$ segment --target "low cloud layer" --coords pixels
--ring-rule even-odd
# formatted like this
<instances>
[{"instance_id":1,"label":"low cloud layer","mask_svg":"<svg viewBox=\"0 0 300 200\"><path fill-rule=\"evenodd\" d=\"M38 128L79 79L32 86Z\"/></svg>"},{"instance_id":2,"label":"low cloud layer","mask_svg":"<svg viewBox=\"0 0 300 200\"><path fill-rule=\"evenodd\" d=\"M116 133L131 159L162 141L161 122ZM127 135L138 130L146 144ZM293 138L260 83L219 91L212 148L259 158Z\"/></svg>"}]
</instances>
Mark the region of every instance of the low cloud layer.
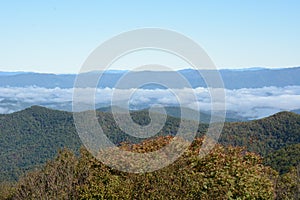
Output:
<instances>
[{"instance_id":1,"label":"low cloud layer","mask_svg":"<svg viewBox=\"0 0 300 200\"><path fill-rule=\"evenodd\" d=\"M225 105L227 111L238 113L240 116L250 118L259 118L267 116L283 110L291 110L300 108L300 86L289 86L280 88L276 87L267 87L251 89L248 88L232 90L225 89L226 98ZM188 88L171 90L159 89L152 90L144 89L128 89L123 90L117 89L106 88L104 89L97 89L95 101L98 105L109 105L112 98L118 103L128 102L128 94L130 94L130 105L133 109L151 105L181 105L186 107L195 108L199 106L200 110L205 111L211 110L211 92L218 92L218 88L211 91L205 88L197 88L192 90ZM57 109L67 110L71 110L73 94L73 89L63 89L59 88L49 89L38 87L28 87L24 88L18 87L2 87L0 90L0 113L9 113L23 109L32 105L42 105ZM85 102L89 102L90 98L85 94L89 89L81 90L80 101ZM217 104L222 105L217 99Z\"/></svg>"}]
</instances>

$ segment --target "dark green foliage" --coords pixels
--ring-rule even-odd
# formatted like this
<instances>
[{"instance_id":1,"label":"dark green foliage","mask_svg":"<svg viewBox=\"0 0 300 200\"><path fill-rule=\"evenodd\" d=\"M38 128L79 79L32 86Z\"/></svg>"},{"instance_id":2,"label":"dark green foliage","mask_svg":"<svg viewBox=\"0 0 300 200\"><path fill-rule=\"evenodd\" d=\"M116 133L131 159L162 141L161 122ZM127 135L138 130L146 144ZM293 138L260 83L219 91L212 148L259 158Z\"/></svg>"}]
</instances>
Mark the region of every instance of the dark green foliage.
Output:
<instances>
[{"instance_id":1,"label":"dark green foliage","mask_svg":"<svg viewBox=\"0 0 300 200\"><path fill-rule=\"evenodd\" d=\"M198 121L202 123L210 123L211 119L211 117L210 113L200 112L197 111L186 107L168 106L169 107L164 107L165 110L167 115L173 117L188 120ZM249 121L245 118L240 117L233 118L235 117L226 116L225 119L226 122L228 122ZM112 107L110 106L106 106L108 107L101 107L96 110L103 112L110 113L112 112ZM220 121L222 120L219 116L215 116L214 121ZM123 111L125 110L119 107L116 107L119 111ZM158 113L162 113L158 109L156 112L154 109L154 112ZM142 111L147 111L150 109L142 109L144 110L139 110ZM138 113L140 112L135 112L131 111L134 113ZM180 111L182 110L183 112Z\"/></svg>"},{"instance_id":2,"label":"dark green foliage","mask_svg":"<svg viewBox=\"0 0 300 200\"><path fill-rule=\"evenodd\" d=\"M144 139L137 138L129 135L125 133L119 128L114 119L112 114L110 113L106 113L98 112L97 115L100 124L104 132L109 139L116 144L119 144L123 142L136 143L142 142ZM175 117L167 116L166 122L165 123L161 131L158 132L153 138L160 136L166 136L170 135L173 136L177 134L178 128L180 125L180 119ZM134 122L142 126L148 125L150 122L149 112L146 110L141 110L143 111L131 112L130 114ZM207 129L208 125L206 124L201 124L200 122L197 134L198 136L202 136L205 132ZM192 121L184 121L191 125L192 127L197 126L198 122ZM188 130L187 130L187 132L192 132Z\"/></svg>"},{"instance_id":3,"label":"dark green foliage","mask_svg":"<svg viewBox=\"0 0 300 200\"><path fill-rule=\"evenodd\" d=\"M300 115L289 112L281 112L271 116L263 119L250 121L251 122L244 122L226 123L223 129L222 134L219 140L220 143L226 145L243 146L247 147L248 151L256 152L264 156L265 156L274 151L286 146L300 143Z\"/></svg>"},{"instance_id":4,"label":"dark green foliage","mask_svg":"<svg viewBox=\"0 0 300 200\"><path fill-rule=\"evenodd\" d=\"M263 119L246 122L226 123L219 141L221 144L226 145L242 146L246 147L248 151L255 152L265 157L264 162L265 164L270 166L279 171L281 174L289 171L291 167L295 166L300 163L300 115L289 112L281 112Z\"/></svg>"},{"instance_id":5,"label":"dark green foliage","mask_svg":"<svg viewBox=\"0 0 300 200\"><path fill-rule=\"evenodd\" d=\"M13 196L16 199L56 198L65 199L159 199L168 197L170 199L252 199L272 199L276 194L276 199L297 199L299 194L299 169L294 167L299 164L300 122L300 115L287 112L283 112L264 119L247 122L226 123L219 141L227 147L217 145L208 157L200 158L195 153L201 143L201 139L196 139L191 149L173 164L156 172L136 175L118 172L101 164L82 148L81 155L77 157L81 143L74 127L72 113L47 109L42 107L35 106L22 111L7 115L0 115L0 183L0 198L9 199ZM96 112L99 122L109 139L123 148L133 151L140 152L153 151L165 145L169 137L160 137L154 139L158 136L175 135L180 124L180 119L168 116L164 127L156 136L145 141L130 136L122 132L116 124L111 113ZM137 124L146 125L150 122L148 110L137 112L132 112L131 117ZM264 163L273 167L281 173L285 173L277 180L277 173L268 167L263 166L260 157L246 151L252 151L264 156ZM197 135L201 137L205 132L208 125L200 123ZM16 185L4 181L16 180L26 171L31 171L20 179ZM53 159L60 148L68 147L71 151L65 150L60 152L59 156L45 164L47 160ZM230 146L245 146L245 149ZM194 121L188 121L193 125Z\"/></svg>"},{"instance_id":6,"label":"dark green foliage","mask_svg":"<svg viewBox=\"0 0 300 200\"><path fill-rule=\"evenodd\" d=\"M78 152L81 143L74 126L72 113L48 109L38 106L34 106L25 110L7 115L0 115L0 181L9 180L17 180L20 175L25 171L32 169L46 162L46 160L51 159L56 155L58 149L66 147ZM283 112L264 119L245 122L225 123L225 125L219 142L224 145L245 146L248 151L252 151L258 153L264 157L268 158L268 155L276 154L275 159L279 160L281 152L277 153L275 151L287 146L300 143L300 115L287 112ZM122 142L126 141L132 143L137 143L143 140L126 134L118 128L111 113L96 112L101 126L109 139L118 145ZM155 136L175 135L180 123L180 119L168 116L164 128ZM139 124L146 125L149 123L149 114L147 110L131 113L133 120ZM293 159L293 162L279 162L275 163L267 160L267 163L281 172L286 172L288 168L297 164L297 159ZM208 124L200 124L197 135L201 138L207 129ZM297 155L298 150L291 148L288 155ZM188 123L196 123L192 121ZM297 152L290 152L295 150Z\"/></svg>"},{"instance_id":7,"label":"dark green foliage","mask_svg":"<svg viewBox=\"0 0 300 200\"><path fill-rule=\"evenodd\" d=\"M17 180L20 175L27 171L45 163L47 160L51 159L56 155L58 150L65 147L69 148L77 153L79 148L82 144L78 136L74 125L72 113L68 112L52 110L38 106L34 106L22 111L6 115L0 115L0 182L7 180L12 181ZM138 143L143 140L126 134L118 128L111 113L96 112L100 124L104 132L111 141L118 145L122 142ZM168 135L172 135L176 134L180 121L178 118L168 117L165 125L161 131L156 136ZM146 125L149 121L148 111L141 111L139 112L133 112L132 117L138 124ZM202 124L198 127L201 133L205 132L207 125ZM191 121L190 123L196 123Z\"/></svg>"},{"instance_id":8,"label":"dark green foliage","mask_svg":"<svg viewBox=\"0 0 300 200\"><path fill-rule=\"evenodd\" d=\"M61 151L56 159L48 162L42 169L30 173L20 179L11 195L15 199L123 199L274 199L275 188L273 177L276 177L276 172L269 168L261 165L261 160L259 156L255 154L245 152L244 149L231 147L227 148L218 145L206 157L200 158L198 153L203 139L197 139L183 156L170 166L151 173L137 174L126 173L114 170L104 165L91 156L86 150L82 149L80 157L76 158L72 153L67 150ZM137 152L146 152L158 149L168 143L171 137L160 137L156 139L146 141L141 145L123 144L122 149L133 149ZM115 159L120 160L117 156Z\"/></svg>"},{"instance_id":9,"label":"dark green foliage","mask_svg":"<svg viewBox=\"0 0 300 200\"><path fill-rule=\"evenodd\" d=\"M39 170L37 170L30 172L25 176L21 177L19 181L16 186L16 191L13 196L13 199L70 199L76 195L76 186L78 185L79 177L81 177L77 170L78 160L73 153L68 150L63 150L65 151L60 151L58 155L54 160L47 162L45 166Z\"/></svg>"},{"instance_id":10,"label":"dark green foliage","mask_svg":"<svg viewBox=\"0 0 300 200\"><path fill-rule=\"evenodd\" d=\"M57 153L58 149L65 147L67 147L75 151L82 145L77 135L73 123L72 113L52 110L41 107L35 106L25 110L11 114L0 116L0 181L7 180L17 180L18 178L23 172L45 163L49 159L53 158Z\"/></svg>"},{"instance_id":11,"label":"dark green foliage","mask_svg":"<svg viewBox=\"0 0 300 200\"><path fill-rule=\"evenodd\" d=\"M274 169L275 169L282 174L285 173L286 173L292 169L290 168L297 166L299 163L300 165L300 143L298 144L290 145L282 148L273 152L269 154L264 158L264 162L265 164L270 166Z\"/></svg>"}]
</instances>

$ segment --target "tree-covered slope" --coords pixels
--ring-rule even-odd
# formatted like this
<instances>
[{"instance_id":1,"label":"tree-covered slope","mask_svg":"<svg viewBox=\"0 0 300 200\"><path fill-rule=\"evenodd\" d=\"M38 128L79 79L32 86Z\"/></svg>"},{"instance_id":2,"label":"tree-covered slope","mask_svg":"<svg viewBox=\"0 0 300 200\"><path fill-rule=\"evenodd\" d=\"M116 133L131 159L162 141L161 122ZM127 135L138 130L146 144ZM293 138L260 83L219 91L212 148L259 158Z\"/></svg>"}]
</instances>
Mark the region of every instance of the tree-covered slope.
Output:
<instances>
[{"instance_id":1,"label":"tree-covered slope","mask_svg":"<svg viewBox=\"0 0 300 200\"><path fill-rule=\"evenodd\" d=\"M296 144L295 144L284 147L269 154L264 158L264 163L267 165L271 166L279 172L281 173L285 173L291 170L291 167L299 165L300 167L300 143Z\"/></svg>"},{"instance_id":2,"label":"tree-covered slope","mask_svg":"<svg viewBox=\"0 0 300 200\"><path fill-rule=\"evenodd\" d=\"M44 163L48 160L52 159L60 148L67 147L77 152L79 148L82 144L78 136L74 125L72 113L48 109L38 106L34 106L22 111L6 115L0 115L0 181L7 180L16 180L22 172ZM300 115L288 112L282 112L264 119L247 122L241 122L225 123L219 142L226 146L230 145L246 147L248 151L256 152L265 157L282 148L300 143ZM98 111L97 116L100 124L109 139L118 145L122 142L137 143L142 141L142 139L138 139L126 134L118 128L111 113L105 113ZM176 135L180 123L180 119L168 116L164 127L156 136ZM148 111L131 112L131 115L134 121L142 125L148 124L150 120ZM198 137L202 137L208 126L207 124L199 124ZM292 162L289 162L292 166L296 165ZM190 121L191 125L196 122ZM269 165L276 167L274 164Z\"/></svg>"},{"instance_id":3,"label":"tree-covered slope","mask_svg":"<svg viewBox=\"0 0 300 200\"><path fill-rule=\"evenodd\" d=\"M49 162L41 169L30 173L20 179L11 193L7 194L4 198L21 199L130 199L230 199L273 199L275 196L275 181L277 174L275 171L261 164L261 158L257 155L253 153L245 152L243 148L231 147L225 147L218 145L205 157L199 157L198 154L202 139L198 138L193 143L189 150L174 163L162 169L149 173L137 174L118 171L104 165L89 154L86 150L82 149L80 157L76 157L71 152L66 150L61 152L55 159ZM120 147L125 150L143 153L159 149L163 146L169 143L172 137L158 137L158 138L145 141L143 144L134 144L136 145L124 144ZM125 159L120 154L114 158L118 163ZM181 140L182 144L187 141Z\"/></svg>"},{"instance_id":4,"label":"tree-covered slope","mask_svg":"<svg viewBox=\"0 0 300 200\"><path fill-rule=\"evenodd\" d=\"M245 146L250 151L259 153L264 156L273 151L289 145L300 143L300 115L294 113L288 112L281 112L276 114L269 117L263 119L246 122L225 123L222 134L220 138L219 142L226 145Z\"/></svg>"},{"instance_id":5,"label":"tree-covered slope","mask_svg":"<svg viewBox=\"0 0 300 200\"><path fill-rule=\"evenodd\" d=\"M45 163L48 160L53 158L57 153L59 149L66 147L76 152L82 144L74 126L73 116L71 112L59 111L38 106L34 106L24 110L10 114L0 115L0 182L4 180L16 180L23 172ZM123 142L137 143L143 140L126 134L117 126L111 113L96 112L100 124L104 132L109 139L117 145ZM177 118L171 117L167 117L166 123L162 130L156 136L171 135L175 135L181 121ZM144 125L148 124L150 121L149 115L147 111L131 112L132 119L137 123ZM207 125L201 123L200 128L201 132L205 131ZM189 123L196 123L191 121Z\"/></svg>"},{"instance_id":6,"label":"tree-covered slope","mask_svg":"<svg viewBox=\"0 0 300 200\"><path fill-rule=\"evenodd\" d=\"M187 120L200 121L198 122L205 123L210 123L212 117L210 113L208 112L200 112L193 109L187 107L173 106L166 106L168 107L164 107L165 111L168 116L171 116L177 118L181 118ZM224 117L224 119L221 117L216 115L213 119L213 121L218 122L218 121L235 122L244 121L248 121L247 119L240 116L236 117L232 117L228 116ZM97 109L98 111L105 112L112 112L112 108L111 106L107 106L105 107L101 107ZM152 110L152 112L162 113L162 111L160 110ZM141 111L147 111L150 109L141 109L143 110L138 110ZM122 111L122 108L118 107L116 108Z\"/></svg>"},{"instance_id":7,"label":"tree-covered slope","mask_svg":"<svg viewBox=\"0 0 300 200\"><path fill-rule=\"evenodd\" d=\"M59 148L67 147L75 151L82 145L76 133L73 123L73 118L71 113L67 112L52 110L37 106L32 107L22 111L6 115L0 115L0 180L8 180L17 179L19 175L25 171L45 162L49 159L54 157L57 153Z\"/></svg>"}]
</instances>

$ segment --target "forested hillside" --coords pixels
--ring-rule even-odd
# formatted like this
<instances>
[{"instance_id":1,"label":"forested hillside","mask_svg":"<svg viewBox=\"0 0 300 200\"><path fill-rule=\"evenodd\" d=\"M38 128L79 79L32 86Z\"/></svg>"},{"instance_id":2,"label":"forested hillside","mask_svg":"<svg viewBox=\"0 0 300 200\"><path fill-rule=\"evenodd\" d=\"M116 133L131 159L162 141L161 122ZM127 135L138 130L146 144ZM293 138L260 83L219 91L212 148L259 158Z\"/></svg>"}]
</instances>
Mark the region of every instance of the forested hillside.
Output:
<instances>
[{"instance_id":1,"label":"forested hillside","mask_svg":"<svg viewBox=\"0 0 300 200\"><path fill-rule=\"evenodd\" d=\"M82 145L75 128L73 120L73 116L71 112L59 111L37 106L33 106L25 110L5 115L0 115L0 174L0 182L6 180L17 180L20 175L24 172L46 162L48 160L53 158L57 153L59 149L68 148L72 150L76 153ZM118 128L111 113L97 112L97 116L104 132L111 141L118 145L122 142L138 143L143 139L139 139L126 134ZM168 117L165 125L161 131L156 136L171 135L175 135L179 125L180 121L178 118ZM147 111L142 111L138 112L134 112L131 114L134 121L142 125L148 124L150 119ZM207 125L202 123L199 127L202 133L206 130ZM196 123L192 121L189 123Z\"/></svg>"},{"instance_id":2,"label":"forested hillside","mask_svg":"<svg viewBox=\"0 0 300 200\"><path fill-rule=\"evenodd\" d=\"M289 145L300 143L300 115L294 113L288 112L281 112L276 114L269 117L263 119L246 122L228 123L225 124L222 135L219 142L226 145L229 144L237 146L246 146L249 151L253 151L259 153L264 156L273 151Z\"/></svg>"},{"instance_id":3,"label":"forested hillside","mask_svg":"<svg viewBox=\"0 0 300 200\"><path fill-rule=\"evenodd\" d=\"M6 115L0 115L0 174L0 181L7 181L17 180L21 174L42 164L56 155L59 149L66 147L78 154L78 150L82 144L77 134L74 126L72 113L48 109L38 106L34 106L22 111ZM300 115L288 112L282 112L264 119L247 122L239 122L225 123L219 142L223 145L244 146L249 152L255 152L264 157L265 164L270 165L281 173L287 172L292 166L296 166L299 162L299 150L298 145L300 142ZM142 140L130 136L122 132L115 123L112 114L108 112L105 113L98 111L97 116L104 132L111 141L118 145L122 142L135 143L141 142ZM175 135L177 131L180 121L178 118L168 117L164 127L156 136ZM148 111L144 111L132 112L131 115L134 121L142 125L148 124L150 121ZM208 126L207 124L199 124L198 137L202 137ZM195 123L191 120L190 123Z\"/></svg>"},{"instance_id":4,"label":"forested hillside","mask_svg":"<svg viewBox=\"0 0 300 200\"><path fill-rule=\"evenodd\" d=\"M169 166L154 172L139 174L125 173L106 166L97 160L85 149L81 148L79 156L75 156L72 151L65 149L59 152L58 156L54 159L48 162L40 169L32 171L21 177L19 181L15 184L2 184L0 190L0 198L7 199L127 199L274 199L278 200L285 199L298 199L300 186L299 182L300 177L296 174L300 172L300 168L293 168L287 173L281 176L274 170L269 167L262 165L262 160L259 155L245 151L245 148L228 146L216 145L210 153L204 157L199 157L199 151L203 138L199 138L194 141L190 147L179 159ZM169 143L173 137L168 136L143 141L143 144L123 144L120 146L123 150L143 153L157 150ZM115 157L115 162L120 162L125 159L119 156ZM185 141L177 138L180 142L185 143Z\"/></svg>"},{"instance_id":5,"label":"forested hillside","mask_svg":"<svg viewBox=\"0 0 300 200\"><path fill-rule=\"evenodd\" d=\"M269 154L268 153L264 159L264 162L265 164L270 166L282 174L288 172L291 168L291 166L295 166L299 165L300 168L300 143L298 143L296 144L290 145L274 151Z\"/></svg>"},{"instance_id":6,"label":"forested hillside","mask_svg":"<svg viewBox=\"0 0 300 200\"><path fill-rule=\"evenodd\" d=\"M300 115L289 112L281 112L266 118L247 122L227 123L225 125L221 136L219 142L224 145L244 146L249 151L258 153L264 157L265 164L270 165L281 173L287 172L292 166L295 166L300 163L300 151L299 147L300 141Z\"/></svg>"},{"instance_id":7,"label":"forested hillside","mask_svg":"<svg viewBox=\"0 0 300 200\"><path fill-rule=\"evenodd\" d=\"M203 139L199 138L193 142L191 147L179 160L167 167L151 173L139 174L126 173L111 169L95 159L84 149L81 150L80 157L76 157L73 153L67 150L61 151L55 159L47 163L42 169L34 171L21 178L15 186L7 187L9 191L4 198L19 199L132 199L273 199L276 194L276 185L277 173L270 168L261 165L261 160L259 156L253 153L245 152L243 148L225 147L218 145L205 158L201 158L197 155ZM142 145L139 144L135 145L125 144L120 147L125 150L139 152L141 153L156 150L169 143L171 137L159 137L159 138L148 140ZM116 157L115 160L120 161L122 157Z\"/></svg>"},{"instance_id":8,"label":"forested hillside","mask_svg":"<svg viewBox=\"0 0 300 200\"><path fill-rule=\"evenodd\" d=\"M0 115L0 181L5 180L15 180L25 171L33 168L38 165L43 164L49 159L53 158L57 153L60 148L67 147L76 152L81 145L81 143L73 125L73 119L71 114L67 112L59 111L44 108L42 107L34 106L22 111L6 115Z\"/></svg>"}]
</instances>

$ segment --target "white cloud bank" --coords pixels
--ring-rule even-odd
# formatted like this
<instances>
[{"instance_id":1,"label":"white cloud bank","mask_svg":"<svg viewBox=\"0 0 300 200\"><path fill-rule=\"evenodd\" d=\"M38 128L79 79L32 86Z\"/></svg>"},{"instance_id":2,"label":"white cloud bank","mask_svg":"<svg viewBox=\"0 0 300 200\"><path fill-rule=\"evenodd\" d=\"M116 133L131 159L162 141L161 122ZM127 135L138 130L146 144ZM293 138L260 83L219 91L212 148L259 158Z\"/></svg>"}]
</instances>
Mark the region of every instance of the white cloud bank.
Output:
<instances>
[{"instance_id":1,"label":"white cloud bank","mask_svg":"<svg viewBox=\"0 0 300 200\"><path fill-rule=\"evenodd\" d=\"M300 86L290 86L280 88L276 87L250 88L231 90L225 89L226 97L225 106L228 111L232 111L237 113L241 116L249 118L258 118L270 115L283 110L291 110L300 108ZM130 101L131 106L160 104L163 105L175 105L179 103L183 106L193 108L197 105L199 106L200 110L207 111L211 109L211 98L208 89L204 88L188 89L177 89L171 90L157 89L153 90L143 89L128 89L124 90L116 89L107 88L103 89L97 89L96 96L96 103L107 104L109 103L113 95L120 102L128 101L127 97L128 93L132 94ZM70 109L73 95L73 89L65 89L57 88L51 89L36 87L27 87L23 88L19 87L2 87L0 90L0 113L10 113L22 109L31 105L48 105L53 108L64 109L67 107ZM81 101L88 101L89 97L83 94L87 90L82 90ZM196 95L196 99L195 101L194 95ZM221 104L223 102L216 102Z\"/></svg>"}]
</instances>

